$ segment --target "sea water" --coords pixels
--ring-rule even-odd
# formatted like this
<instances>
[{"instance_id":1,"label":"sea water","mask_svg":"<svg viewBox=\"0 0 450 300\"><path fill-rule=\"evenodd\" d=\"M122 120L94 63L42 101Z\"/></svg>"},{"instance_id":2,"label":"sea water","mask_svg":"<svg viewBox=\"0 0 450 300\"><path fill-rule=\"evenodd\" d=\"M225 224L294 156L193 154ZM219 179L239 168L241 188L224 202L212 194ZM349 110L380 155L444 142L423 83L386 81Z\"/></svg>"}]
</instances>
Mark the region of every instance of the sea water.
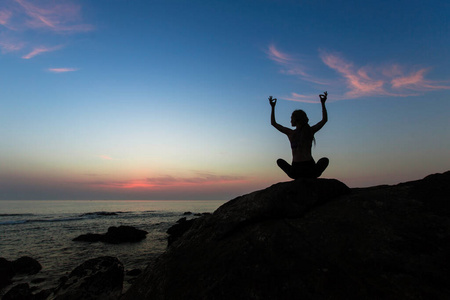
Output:
<instances>
[{"instance_id":1,"label":"sea water","mask_svg":"<svg viewBox=\"0 0 450 300\"><path fill-rule=\"evenodd\" d=\"M29 256L37 260L42 265L42 269L38 274L31 276L14 277L14 283L29 282L34 279L43 278L43 282L35 285L36 290L55 287L58 283L59 278L70 273L73 269L88 259L106 255L117 257L124 265L125 270L139 269L143 270L149 262L153 260L167 248L167 229L182 217L193 218L196 213L212 212L226 201L125 201L82 201L44 201L19 201L0 201L0 256L10 260L14 260L22 256ZM133 226L148 232L146 239L137 243L116 244L77 242L71 241L77 236L88 233L106 233L108 227L121 225ZM193 214L184 214L189 211Z\"/></svg>"}]
</instances>

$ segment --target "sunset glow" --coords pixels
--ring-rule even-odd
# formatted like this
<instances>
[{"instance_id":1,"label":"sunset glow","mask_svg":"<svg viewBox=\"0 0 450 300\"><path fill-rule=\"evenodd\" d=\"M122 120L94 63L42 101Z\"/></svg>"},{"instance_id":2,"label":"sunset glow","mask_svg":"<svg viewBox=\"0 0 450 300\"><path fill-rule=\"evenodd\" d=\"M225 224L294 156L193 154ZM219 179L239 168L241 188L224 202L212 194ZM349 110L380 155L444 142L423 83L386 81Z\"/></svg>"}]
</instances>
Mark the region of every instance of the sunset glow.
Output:
<instances>
[{"instance_id":1,"label":"sunset glow","mask_svg":"<svg viewBox=\"0 0 450 300\"><path fill-rule=\"evenodd\" d=\"M275 165L278 157L290 162L292 155L288 139L270 125L269 95L277 98L276 115L278 123L290 128L291 113L296 109L304 109L312 126L322 118L318 94L328 91L328 122L316 137L313 158L329 157L330 164L323 177L338 179L353 187L395 183L422 178L427 174L450 170L450 124L448 120L450 85L448 50L450 39L446 24L450 11L446 1L418 2L401 2L261 1L242 3L237 1L157 2L153 1L3 0L0 5L0 129L0 199L228 199L290 179Z\"/></svg>"}]
</instances>

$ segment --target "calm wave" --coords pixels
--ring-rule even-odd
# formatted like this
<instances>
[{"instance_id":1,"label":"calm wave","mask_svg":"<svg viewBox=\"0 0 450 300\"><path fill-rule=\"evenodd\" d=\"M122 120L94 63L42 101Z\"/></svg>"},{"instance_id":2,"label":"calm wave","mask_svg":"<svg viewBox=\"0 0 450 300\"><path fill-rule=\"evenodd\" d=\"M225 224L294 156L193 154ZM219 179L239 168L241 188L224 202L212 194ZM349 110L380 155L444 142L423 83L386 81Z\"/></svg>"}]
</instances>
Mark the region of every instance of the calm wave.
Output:
<instances>
[{"instance_id":1,"label":"calm wave","mask_svg":"<svg viewBox=\"0 0 450 300\"><path fill-rule=\"evenodd\" d=\"M144 269L148 262L155 258L165 250L167 243L167 237L166 230L182 217L193 218L195 213L212 212L225 201L0 201L0 256L4 257L9 260L14 260L22 256L30 256L38 260L44 268L33 277L47 279L36 287L40 289L54 287L59 278L65 275L86 260L100 256L107 255L118 257L124 265L125 270ZM73 242L72 239L82 234L91 233L105 233L110 226L119 226L122 225L132 226L149 232L146 239L139 243L112 245L99 242L95 243ZM31 282L29 278L15 278L19 282ZM185 216L184 212L193 212Z\"/></svg>"}]
</instances>

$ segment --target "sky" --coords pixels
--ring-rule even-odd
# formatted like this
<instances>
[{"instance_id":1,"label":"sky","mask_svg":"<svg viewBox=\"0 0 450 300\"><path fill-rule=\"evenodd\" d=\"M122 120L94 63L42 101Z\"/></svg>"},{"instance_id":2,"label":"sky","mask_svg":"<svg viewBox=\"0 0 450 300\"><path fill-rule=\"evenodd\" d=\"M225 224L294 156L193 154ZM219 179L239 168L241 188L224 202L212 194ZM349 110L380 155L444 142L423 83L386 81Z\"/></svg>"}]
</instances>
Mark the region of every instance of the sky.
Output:
<instances>
[{"instance_id":1,"label":"sky","mask_svg":"<svg viewBox=\"0 0 450 300\"><path fill-rule=\"evenodd\" d=\"M278 158L292 160L288 138L270 125L269 95L278 98L276 109L277 122L289 128L291 111L299 108L307 112L311 126L321 120L321 109L318 95L328 90L328 122L315 136L317 142L312 151L314 158L329 157L330 165L321 177L338 179L353 188L403 182L450 170L450 61L450 3L446 1L338 1L242 0L238 1L194 0L0 0L0 199L73 199L226 200L290 179L275 165Z\"/></svg>"}]
</instances>

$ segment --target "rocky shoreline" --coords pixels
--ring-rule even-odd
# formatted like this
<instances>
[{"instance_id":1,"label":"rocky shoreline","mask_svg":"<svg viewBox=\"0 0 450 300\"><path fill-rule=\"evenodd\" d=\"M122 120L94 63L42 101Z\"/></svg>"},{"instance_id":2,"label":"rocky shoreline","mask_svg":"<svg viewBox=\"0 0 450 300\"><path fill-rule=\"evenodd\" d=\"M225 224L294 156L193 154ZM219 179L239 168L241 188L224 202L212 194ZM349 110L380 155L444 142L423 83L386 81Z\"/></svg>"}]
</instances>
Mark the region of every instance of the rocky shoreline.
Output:
<instances>
[{"instance_id":1,"label":"rocky shoreline","mask_svg":"<svg viewBox=\"0 0 450 300\"><path fill-rule=\"evenodd\" d=\"M144 270L125 271L120 261L113 257L99 257L83 263L60 281L58 287L36 293L26 284L15 285L4 295L3 299L177 299L407 299L450 299L450 289L446 286L450 279L450 196L450 171L440 174L434 174L419 180L388 186L353 189L334 179L300 180L275 184L269 188L230 200L211 214L198 215L196 219L181 219L168 230L168 248ZM0 259L0 274L6 274L12 264ZM123 281L135 281L122 296Z\"/></svg>"}]
</instances>

